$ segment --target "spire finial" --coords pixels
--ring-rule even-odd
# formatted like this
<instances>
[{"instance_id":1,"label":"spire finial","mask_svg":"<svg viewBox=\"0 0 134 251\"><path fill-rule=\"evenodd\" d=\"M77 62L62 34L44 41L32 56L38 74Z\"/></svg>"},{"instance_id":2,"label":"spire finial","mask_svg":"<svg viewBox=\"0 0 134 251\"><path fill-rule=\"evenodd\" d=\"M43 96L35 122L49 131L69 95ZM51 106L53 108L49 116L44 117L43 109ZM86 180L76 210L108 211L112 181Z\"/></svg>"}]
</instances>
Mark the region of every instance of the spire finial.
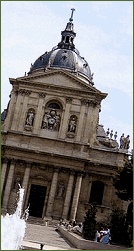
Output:
<instances>
[{"instance_id":1,"label":"spire finial","mask_svg":"<svg viewBox=\"0 0 134 251\"><path fill-rule=\"evenodd\" d=\"M70 9L72 10L71 16L69 20L71 23L73 20L73 12L76 10L74 8Z\"/></svg>"}]
</instances>

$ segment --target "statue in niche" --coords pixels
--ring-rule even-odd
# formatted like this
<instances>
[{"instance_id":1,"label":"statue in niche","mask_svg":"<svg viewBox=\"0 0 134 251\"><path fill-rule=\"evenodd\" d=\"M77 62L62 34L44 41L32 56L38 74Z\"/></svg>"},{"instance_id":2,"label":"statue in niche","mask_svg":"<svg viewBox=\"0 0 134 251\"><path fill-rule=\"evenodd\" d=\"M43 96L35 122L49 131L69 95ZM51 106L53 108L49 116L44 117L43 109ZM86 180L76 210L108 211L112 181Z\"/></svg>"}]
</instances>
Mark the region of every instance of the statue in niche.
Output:
<instances>
[{"instance_id":1,"label":"statue in niche","mask_svg":"<svg viewBox=\"0 0 134 251\"><path fill-rule=\"evenodd\" d=\"M72 117L70 120L68 128L68 132L75 133L76 127L76 121L75 117Z\"/></svg>"},{"instance_id":2,"label":"statue in niche","mask_svg":"<svg viewBox=\"0 0 134 251\"><path fill-rule=\"evenodd\" d=\"M14 214L16 210L17 206L17 204L19 197L19 191L21 183L21 181L20 177L17 177L14 183L14 187L11 192L10 195L8 206L8 213L10 214Z\"/></svg>"},{"instance_id":3,"label":"statue in niche","mask_svg":"<svg viewBox=\"0 0 134 251\"><path fill-rule=\"evenodd\" d=\"M31 111L29 111L27 115L26 121L26 125L31 126L33 125L34 115L35 114Z\"/></svg>"},{"instance_id":4,"label":"statue in niche","mask_svg":"<svg viewBox=\"0 0 134 251\"><path fill-rule=\"evenodd\" d=\"M57 131L59 130L61 117L59 116L61 115L56 113L58 112L54 109L53 109L49 112L45 112L45 114L43 118L42 125L42 129L47 129Z\"/></svg>"},{"instance_id":5,"label":"statue in niche","mask_svg":"<svg viewBox=\"0 0 134 251\"><path fill-rule=\"evenodd\" d=\"M63 196L64 190L64 186L63 182L61 182L58 184L57 197L58 198L62 198Z\"/></svg>"}]
</instances>

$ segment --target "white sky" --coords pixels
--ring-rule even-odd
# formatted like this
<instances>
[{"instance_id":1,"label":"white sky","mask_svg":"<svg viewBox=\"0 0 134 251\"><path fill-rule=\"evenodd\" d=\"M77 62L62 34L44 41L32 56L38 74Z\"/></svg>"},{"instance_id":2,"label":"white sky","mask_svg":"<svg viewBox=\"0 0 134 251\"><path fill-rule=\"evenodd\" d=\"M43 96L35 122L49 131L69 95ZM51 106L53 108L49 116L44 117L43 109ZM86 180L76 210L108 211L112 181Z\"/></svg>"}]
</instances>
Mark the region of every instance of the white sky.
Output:
<instances>
[{"instance_id":1,"label":"white sky","mask_svg":"<svg viewBox=\"0 0 134 251\"><path fill-rule=\"evenodd\" d=\"M108 93L108 97L102 101L102 110L100 114L100 124L103 124L106 131L108 127L112 130L118 132L118 143L122 133L125 133L125 138L129 133L131 142L130 149L132 149L133 133L133 44L133 1L1 1L1 87L1 110L3 111L7 106L9 99L9 95L12 87L9 83L9 77L15 78L20 77L30 70L30 65L34 63L36 59L46 51L49 51L61 41L61 33L65 28L71 14L71 9L73 6L76 10L74 13L74 30L77 34L74 43L76 47L80 52L80 55L84 57L89 64L92 73L94 73L94 86L103 92Z\"/></svg>"}]
</instances>

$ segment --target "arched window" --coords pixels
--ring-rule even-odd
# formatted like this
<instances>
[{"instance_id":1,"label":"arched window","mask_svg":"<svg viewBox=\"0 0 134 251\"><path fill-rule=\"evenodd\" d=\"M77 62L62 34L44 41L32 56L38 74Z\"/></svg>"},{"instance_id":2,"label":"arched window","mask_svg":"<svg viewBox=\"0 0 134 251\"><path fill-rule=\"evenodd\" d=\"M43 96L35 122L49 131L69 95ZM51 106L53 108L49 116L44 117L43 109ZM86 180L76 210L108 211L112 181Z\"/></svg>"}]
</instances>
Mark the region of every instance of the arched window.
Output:
<instances>
[{"instance_id":1,"label":"arched window","mask_svg":"<svg viewBox=\"0 0 134 251\"><path fill-rule=\"evenodd\" d=\"M50 130L53 131L59 131L61 118L62 110L62 106L59 102L55 101L51 101L47 103L45 109L44 116L43 116L41 128L44 129Z\"/></svg>"},{"instance_id":2,"label":"arched window","mask_svg":"<svg viewBox=\"0 0 134 251\"><path fill-rule=\"evenodd\" d=\"M100 181L93 181L92 183L91 192L90 196L89 203L91 203L95 202L100 205L102 204L103 193L104 189L104 183Z\"/></svg>"},{"instance_id":3,"label":"arched window","mask_svg":"<svg viewBox=\"0 0 134 251\"><path fill-rule=\"evenodd\" d=\"M55 103L50 103L48 106L48 108L59 109L60 109L60 108L59 104Z\"/></svg>"}]
</instances>

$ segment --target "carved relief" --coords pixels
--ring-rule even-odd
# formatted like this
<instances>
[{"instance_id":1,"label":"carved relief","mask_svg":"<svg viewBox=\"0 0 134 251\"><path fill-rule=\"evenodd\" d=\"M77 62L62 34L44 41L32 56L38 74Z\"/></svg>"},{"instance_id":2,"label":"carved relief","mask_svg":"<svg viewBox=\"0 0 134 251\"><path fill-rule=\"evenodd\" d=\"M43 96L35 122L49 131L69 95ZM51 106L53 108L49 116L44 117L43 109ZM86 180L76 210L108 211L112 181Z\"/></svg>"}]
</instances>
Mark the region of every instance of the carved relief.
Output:
<instances>
[{"instance_id":1,"label":"carved relief","mask_svg":"<svg viewBox=\"0 0 134 251\"><path fill-rule=\"evenodd\" d=\"M59 131L61 119L61 115L62 111L59 105L60 104L55 103L51 103L45 108L45 112L43 117L42 124L41 128L44 129L50 130L53 131Z\"/></svg>"},{"instance_id":2,"label":"carved relief","mask_svg":"<svg viewBox=\"0 0 134 251\"><path fill-rule=\"evenodd\" d=\"M42 127L40 128L44 129L48 129L56 131L58 131L60 126L60 121L61 119L60 114L58 114L56 110L53 109L49 112L45 112L44 117L43 115Z\"/></svg>"},{"instance_id":3,"label":"carved relief","mask_svg":"<svg viewBox=\"0 0 134 251\"><path fill-rule=\"evenodd\" d=\"M68 127L67 137L70 137L71 138L75 136L77 121L77 117L74 115L73 114L70 118L69 122Z\"/></svg>"}]
</instances>

